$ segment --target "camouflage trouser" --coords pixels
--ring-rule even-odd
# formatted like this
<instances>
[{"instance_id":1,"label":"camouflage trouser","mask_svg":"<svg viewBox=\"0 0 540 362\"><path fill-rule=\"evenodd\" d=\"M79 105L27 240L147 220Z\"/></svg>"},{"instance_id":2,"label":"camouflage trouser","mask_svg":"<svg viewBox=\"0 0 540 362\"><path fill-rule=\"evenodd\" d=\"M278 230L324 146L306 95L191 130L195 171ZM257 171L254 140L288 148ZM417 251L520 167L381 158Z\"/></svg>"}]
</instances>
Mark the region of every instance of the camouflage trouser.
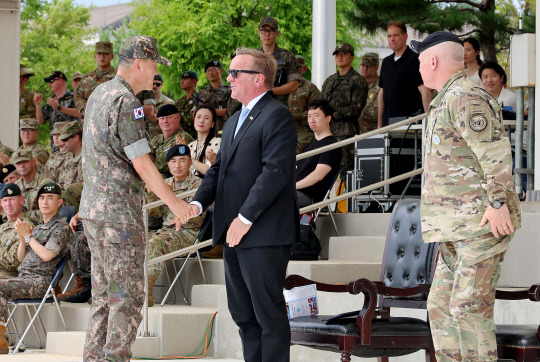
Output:
<instances>
[{"instance_id":1,"label":"camouflage trouser","mask_svg":"<svg viewBox=\"0 0 540 362\"><path fill-rule=\"evenodd\" d=\"M76 238L74 243L71 247L71 251L72 273L76 274L83 278L91 278L91 255L88 243L88 239L84 233L80 233Z\"/></svg>"},{"instance_id":2,"label":"camouflage trouser","mask_svg":"<svg viewBox=\"0 0 540 362\"><path fill-rule=\"evenodd\" d=\"M36 278L12 278L10 279L6 279L0 280L0 325L4 325L9 315L8 312L7 303L9 300L20 299L25 299L42 298L45 294L50 283Z\"/></svg>"},{"instance_id":3,"label":"camouflage trouser","mask_svg":"<svg viewBox=\"0 0 540 362\"><path fill-rule=\"evenodd\" d=\"M140 311L144 301L144 274L143 270L144 256L144 236L142 231L132 229L127 225L108 223L84 219L85 232L91 253L92 289L92 303L89 314L88 328L83 357L84 361L129 361L131 356L131 346L135 340L138 327L142 318Z\"/></svg>"},{"instance_id":4,"label":"camouflage trouser","mask_svg":"<svg viewBox=\"0 0 540 362\"><path fill-rule=\"evenodd\" d=\"M505 251L472 264L466 263L467 256L463 256L463 250L475 249L475 242L482 242L481 238L454 242L440 243L439 255L434 278L428 300L428 311L437 361L497 361L497 347L495 337L495 325L493 319L493 311L495 299L495 289L500 275L500 271Z\"/></svg>"},{"instance_id":5,"label":"camouflage trouser","mask_svg":"<svg viewBox=\"0 0 540 362\"><path fill-rule=\"evenodd\" d=\"M342 180L346 180L346 172L354 169L354 155L355 151L354 148L354 144L350 144L342 147L341 146L342 154L340 169L340 176ZM355 135L345 135L343 136L335 136L338 141L342 141L349 138L353 137Z\"/></svg>"},{"instance_id":6,"label":"camouflage trouser","mask_svg":"<svg viewBox=\"0 0 540 362\"><path fill-rule=\"evenodd\" d=\"M161 229L151 236L148 242L148 260L155 258L180 249L193 245L197 235L185 231L167 230ZM163 269L164 262L150 265L148 272L149 277L159 278Z\"/></svg>"}]
</instances>

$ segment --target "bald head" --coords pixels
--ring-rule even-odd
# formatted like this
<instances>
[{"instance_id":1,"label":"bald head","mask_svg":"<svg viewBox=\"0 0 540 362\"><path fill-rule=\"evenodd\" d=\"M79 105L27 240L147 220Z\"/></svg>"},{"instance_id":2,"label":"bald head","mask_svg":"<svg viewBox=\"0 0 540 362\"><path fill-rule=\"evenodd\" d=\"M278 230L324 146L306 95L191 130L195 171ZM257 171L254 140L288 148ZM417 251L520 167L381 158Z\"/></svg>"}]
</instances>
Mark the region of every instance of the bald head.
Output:
<instances>
[{"instance_id":1,"label":"bald head","mask_svg":"<svg viewBox=\"0 0 540 362\"><path fill-rule=\"evenodd\" d=\"M438 44L427 49L419 54L420 66L420 70L425 86L439 91L450 77L456 72L464 68L464 49L462 45L454 42L449 41Z\"/></svg>"}]
</instances>

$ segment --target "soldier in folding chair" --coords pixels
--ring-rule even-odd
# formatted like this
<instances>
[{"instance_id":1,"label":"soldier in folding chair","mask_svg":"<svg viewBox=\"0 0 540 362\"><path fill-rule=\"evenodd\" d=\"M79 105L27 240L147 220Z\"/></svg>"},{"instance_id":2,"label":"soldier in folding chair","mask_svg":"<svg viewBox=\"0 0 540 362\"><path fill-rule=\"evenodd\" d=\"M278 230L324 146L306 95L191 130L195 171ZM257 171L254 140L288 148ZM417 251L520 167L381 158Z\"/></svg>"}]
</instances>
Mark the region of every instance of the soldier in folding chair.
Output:
<instances>
[{"instance_id":1,"label":"soldier in folding chair","mask_svg":"<svg viewBox=\"0 0 540 362\"><path fill-rule=\"evenodd\" d=\"M8 315L7 301L12 299L33 298L42 298L46 292L56 271L58 263L67 252L72 238L72 233L67 223L57 214L62 203L60 186L51 182L43 185L38 191L38 205L44 221L33 229L27 222L20 219L16 221L15 226L20 241L17 253L18 258L21 262L19 277L0 280L0 354L7 354L9 351L6 336L6 322ZM11 183L4 187L0 193L9 192Z\"/></svg>"}]
</instances>

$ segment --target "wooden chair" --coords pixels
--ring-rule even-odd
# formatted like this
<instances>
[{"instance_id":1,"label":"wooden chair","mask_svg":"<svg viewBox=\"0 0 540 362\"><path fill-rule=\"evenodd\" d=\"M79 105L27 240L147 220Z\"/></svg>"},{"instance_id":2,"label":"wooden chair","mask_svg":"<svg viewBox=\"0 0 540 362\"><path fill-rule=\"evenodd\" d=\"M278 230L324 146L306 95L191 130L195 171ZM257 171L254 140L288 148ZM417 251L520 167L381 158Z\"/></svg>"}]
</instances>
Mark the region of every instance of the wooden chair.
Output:
<instances>
[{"instance_id":1,"label":"wooden chair","mask_svg":"<svg viewBox=\"0 0 540 362\"><path fill-rule=\"evenodd\" d=\"M297 275L290 275L286 281L285 289L316 283L318 291L358 294L364 294L363 309L334 316L300 317L290 320L291 334L291 343L341 353L341 362L351 361L351 355L362 357L378 357L380 361L387 361L389 357L405 355L424 349L427 361L435 361L435 358L429 323L421 319L405 317L390 317L390 307L426 309L427 297L435 267L437 245L422 243L419 200L405 199L397 202L394 208L388 230L382 264L380 281L371 281L363 278L349 282L348 285L332 285L314 282Z\"/></svg>"}]
</instances>

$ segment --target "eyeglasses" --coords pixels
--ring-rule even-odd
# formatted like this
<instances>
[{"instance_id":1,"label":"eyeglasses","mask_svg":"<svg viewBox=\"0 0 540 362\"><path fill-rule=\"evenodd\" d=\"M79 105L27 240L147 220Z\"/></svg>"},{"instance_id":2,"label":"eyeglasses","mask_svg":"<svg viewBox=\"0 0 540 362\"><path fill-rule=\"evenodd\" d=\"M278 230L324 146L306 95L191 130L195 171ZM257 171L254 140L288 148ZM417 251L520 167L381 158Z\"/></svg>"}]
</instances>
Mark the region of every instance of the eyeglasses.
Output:
<instances>
[{"instance_id":1,"label":"eyeglasses","mask_svg":"<svg viewBox=\"0 0 540 362\"><path fill-rule=\"evenodd\" d=\"M48 81L51 83L51 84L58 80L62 79L60 78L55 78Z\"/></svg>"},{"instance_id":2,"label":"eyeglasses","mask_svg":"<svg viewBox=\"0 0 540 362\"><path fill-rule=\"evenodd\" d=\"M259 32L262 34L266 35L267 34L271 35L275 35L276 32L277 31L271 28L259 28Z\"/></svg>"},{"instance_id":3,"label":"eyeglasses","mask_svg":"<svg viewBox=\"0 0 540 362\"><path fill-rule=\"evenodd\" d=\"M233 75L231 76L235 79L237 78L239 73L254 74L261 74L260 72L249 70L242 70L232 69L228 69L228 75Z\"/></svg>"},{"instance_id":4,"label":"eyeglasses","mask_svg":"<svg viewBox=\"0 0 540 362\"><path fill-rule=\"evenodd\" d=\"M163 85L163 83L153 83L153 86L159 87Z\"/></svg>"}]
</instances>

